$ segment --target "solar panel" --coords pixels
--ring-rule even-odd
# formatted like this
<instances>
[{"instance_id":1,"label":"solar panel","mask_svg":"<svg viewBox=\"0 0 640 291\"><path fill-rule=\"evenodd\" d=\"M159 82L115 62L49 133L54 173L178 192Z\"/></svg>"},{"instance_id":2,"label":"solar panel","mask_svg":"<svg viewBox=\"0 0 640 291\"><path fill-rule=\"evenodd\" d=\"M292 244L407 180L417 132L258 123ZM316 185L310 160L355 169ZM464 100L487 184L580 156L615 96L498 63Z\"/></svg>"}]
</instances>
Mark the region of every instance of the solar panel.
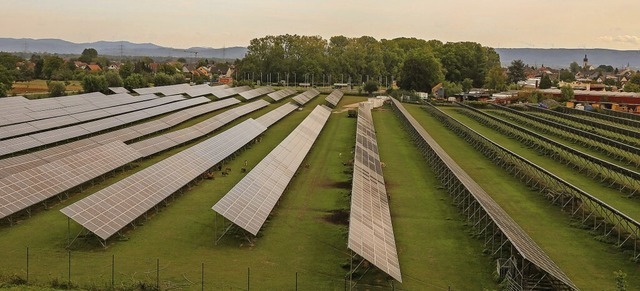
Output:
<instances>
[{"instance_id":1,"label":"solar panel","mask_svg":"<svg viewBox=\"0 0 640 291\"><path fill-rule=\"evenodd\" d=\"M304 121L259 163L217 203L211 208L255 236L262 226L310 149L330 115L330 110L322 106L317 106Z\"/></svg>"},{"instance_id":2,"label":"solar panel","mask_svg":"<svg viewBox=\"0 0 640 291\"><path fill-rule=\"evenodd\" d=\"M117 94L128 93L130 92L125 88L123 87L109 87L108 89L112 92Z\"/></svg>"},{"instance_id":3,"label":"solar panel","mask_svg":"<svg viewBox=\"0 0 640 291\"><path fill-rule=\"evenodd\" d=\"M348 247L362 257L398 281L402 281L388 201L382 170L378 153L374 127L370 109L362 104L359 106L356 137L352 191L351 198L351 208L349 224Z\"/></svg>"},{"instance_id":4,"label":"solar panel","mask_svg":"<svg viewBox=\"0 0 640 291\"><path fill-rule=\"evenodd\" d=\"M4 201L0 205L0 218L3 218L48 199L54 196L120 167L141 157L139 153L121 142L115 142L100 146L24 171L0 179L0 200Z\"/></svg>"},{"instance_id":5,"label":"solar panel","mask_svg":"<svg viewBox=\"0 0 640 291\"><path fill-rule=\"evenodd\" d=\"M293 94L296 93L296 90L290 88L286 88L288 89L285 89L277 91L268 94L266 95L275 101L278 101L284 99L284 98Z\"/></svg>"},{"instance_id":6,"label":"solar panel","mask_svg":"<svg viewBox=\"0 0 640 291\"><path fill-rule=\"evenodd\" d=\"M242 92L239 93L240 96L247 100L253 99L260 96L270 93L274 91L275 90L270 87L260 87L262 88L257 88L255 89Z\"/></svg>"},{"instance_id":7,"label":"solar panel","mask_svg":"<svg viewBox=\"0 0 640 291\"><path fill-rule=\"evenodd\" d=\"M336 107L339 102L343 96L344 94L343 92L337 89L333 91L324 99L328 102L334 106L332 107Z\"/></svg>"},{"instance_id":8,"label":"solar panel","mask_svg":"<svg viewBox=\"0 0 640 291\"><path fill-rule=\"evenodd\" d=\"M220 134L157 163L87 197L62 209L61 212L101 238L105 240L184 186L189 182L217 164L265 131L267 129L251 118Z\"/></svg>"},{"instance_id":9,"label":"solar panel","mask_svg":"<svg viewBox=\"0 0 640 291\"><path fill-rule=\"evenodd\" d=\"M221 90L217 90L212 93L212 94L218 98L226 98L237 94L246 91L250 90L252 89L248 86L244 86L240 87L234 87Z\"/></svg>"},{"instance_id":10,"label":"solar panel","mask_svg":"<svg viewBox=\"0 0 640 291\"><path fill-rule=\"evenodd\" d=\"M320 92L315 89L310 89L292 98L295 101L301 105L305 104L320 94Z\"/></svg>"},{"instance_id":11,"label":"solar panel","mask_svg":"<svg viewBox=\"0 0 640 291\"><path fill-rule=\"evenodd\" d=\"M263 100L258 101L247 104L227 111L196 124L190 127L151 138L131 144L131 146L141 152L145 156L149 156L176 146L188 141L201 137L219 128L241 116L268 105L269 103Z\"/></svg>"},{"instance_id":12,"label":"solar panel","mask_svg":"<svg viewBox=\"0 0 640 291\"><path fill-rule=\"evenodd\" d=\"M267 127L269 127L290 113L299 108L296 104L289 102L263 115L255 120Z\"/></svg>"},{"instance_id":13,"label":"solar panel","mask_svg":"<svg viewBox=\"0 0 640 291\"><path fill-rule=\"evenodd\" d=\"M0 156L17 152L49 144L83 136L88 134L95 133L107 128L97 125L88 129L97 131L90 131L79 125L72 126L46 131L20 137L3 140L0 140ZM112 125L116 124L121 125L178 110L188 107L209 102L209 98L203 97L188 99L175 96L173 97L165 97L157 99L184 100L184 101L166 104L126 114L110 117L101 120L103 123ZM112 120L120 120L119 123Z\"/></svg>"}]
</instances>

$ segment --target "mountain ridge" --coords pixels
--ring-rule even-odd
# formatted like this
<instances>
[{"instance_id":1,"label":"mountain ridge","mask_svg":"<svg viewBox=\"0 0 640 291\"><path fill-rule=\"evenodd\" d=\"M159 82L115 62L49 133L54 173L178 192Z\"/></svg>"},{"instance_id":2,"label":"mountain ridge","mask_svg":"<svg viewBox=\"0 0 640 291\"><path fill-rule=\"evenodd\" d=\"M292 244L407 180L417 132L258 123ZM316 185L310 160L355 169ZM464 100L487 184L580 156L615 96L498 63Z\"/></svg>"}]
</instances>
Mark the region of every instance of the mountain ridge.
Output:
<instances>
[{"instance_id":1,"label":"mountain ridge","mask_svg":"<svg viewBox=\"0 0 640 291\"><path fill-rule=\"evenodd\" d=\"M199 46L187 48L176 48L166 47L150 43L135 43L127 41L102 41L78 43L52 38L39 39L25 38L0 38L0 51L13 52L47 53L58 54L80 54L86 48L95 48L100 55L120 56L136 56L188 58L194 57L196 52L200 58L236 59L243 58L247 52L247 48L239 46L224 48L216 48ZM502 66L509 66L512 61L519 59L528 65L537 67L542 65L553 68L568 68L570 63L575 61L582 66L584 56L586 53L590 64L596 67L600 65L610 65L614 67L622 68L628 65L632 68L636 69L640 68L640 50L620 50L600 48L587 49L581 48L494 48L500 56Z\"/></svg>"}]
</instances>

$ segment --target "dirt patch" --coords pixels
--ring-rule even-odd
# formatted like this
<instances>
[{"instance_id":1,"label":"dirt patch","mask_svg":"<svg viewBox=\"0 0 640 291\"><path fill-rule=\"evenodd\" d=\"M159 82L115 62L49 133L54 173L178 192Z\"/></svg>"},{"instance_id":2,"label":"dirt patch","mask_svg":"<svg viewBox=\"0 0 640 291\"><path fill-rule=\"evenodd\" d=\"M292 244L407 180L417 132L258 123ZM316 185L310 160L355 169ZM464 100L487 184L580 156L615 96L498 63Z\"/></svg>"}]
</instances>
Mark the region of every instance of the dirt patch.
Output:
<instances>
[{"instance_id":1,"label":"dirt patch","mask_svg":"<svg viewBox=\"0 0 640 291\"><path fill-rule=\"evenodd\" d=\"M339 110L334 111L333 113L338 114L338 113L342 113L348 111L349 109L358 108L360 102L355 103L351 104L350 104L342 106L343 107Z\"/></svg>"},{"instance_id":2,"label":"dirt patch","mask_svg":"<svg viewBox=\"0 0 640 291\"><path fill-rule=\"evenodd\" d=\"M342 182L339 182L333 183L332 187L343 189L351 189L352 187L351 181L346 181Z\"/></svg>"},{"instance_id":3,"label":"dirt patch","mask_svg":"<svg viewBox=\"0 0 640 291\"><path fill-rule=\"evenodd\" d=\"M348 225L350 213L346 210L333 210L329 214L324 216L323 219L327 222L338 225Z\"/></svg>"}]
</instances>

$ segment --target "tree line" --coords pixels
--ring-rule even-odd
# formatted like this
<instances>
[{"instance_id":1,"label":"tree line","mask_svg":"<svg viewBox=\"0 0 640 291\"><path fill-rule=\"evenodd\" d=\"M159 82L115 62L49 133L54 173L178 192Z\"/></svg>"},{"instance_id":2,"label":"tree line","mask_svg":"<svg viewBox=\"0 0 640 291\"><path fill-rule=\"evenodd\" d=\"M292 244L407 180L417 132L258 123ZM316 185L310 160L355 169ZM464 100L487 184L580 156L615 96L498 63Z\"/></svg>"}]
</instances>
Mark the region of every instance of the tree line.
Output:
<instances>
[{"instance_id":1,"label":"tree line","mask_svg":"<svg viewBox=\"0 0 640 291\"><path fill-rule=\"evenodd\" d=\"M360 84L373 80L389 86L393 79L402 89L429 92L433 86L441 82L447 82L445 86L486 87L495 87L497 83L504 83L504 79L499 56L494 49L474 42L452 42L444 43L438 40L427 40L412 38L401 38L377 40L369 36L356 37L334 36L327 40L319 36L306 36L285 34L252 39L246 57L237 62L238 73L239 78L279 81L284 80L288 82L314 79L316 83L347 83Z\"/></svg>"}]
</instances>

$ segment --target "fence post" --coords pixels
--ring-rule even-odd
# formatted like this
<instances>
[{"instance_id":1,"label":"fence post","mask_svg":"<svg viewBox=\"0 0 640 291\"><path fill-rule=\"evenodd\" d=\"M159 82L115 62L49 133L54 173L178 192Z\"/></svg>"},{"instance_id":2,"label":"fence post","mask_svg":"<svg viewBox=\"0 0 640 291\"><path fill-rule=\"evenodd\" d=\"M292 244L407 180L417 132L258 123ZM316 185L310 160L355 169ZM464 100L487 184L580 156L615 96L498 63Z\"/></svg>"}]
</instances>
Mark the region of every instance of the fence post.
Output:
<instances>
[{"instance_id":1,"label":"fence post","mask_svg":"<svg viewBox=\"0 0 640 291\"><path fill-rule=\"evenodd\" d=\"M159 285L159 258L157 258L157 262L156 283L157 290L160 290Z\"/></svg>"},{"instance_id":2,"label":"fence post","mask_svg":"<svg viewBox=\"0 0 640 291\"><path fill-rule=\"evenodd\" d=\"M297 291L298 289L298 272L296 272L295 276L296 274L296 280L295 283L296 281L295 290Z\"/></svg>"},{"instance_id":3,"label":"fence post","mask_svg":"<svg viewBox=\"0 0 640 291\"><path fill-rule=\"evenodd\" d=\"M69 249L68 254L68 282L69 288L71 285L71 252Z\"/></svg>"},{"instance_id":4,"label":"fence post","mask_svg":"<svg viewBox=\"0 0 640 291\"><path fill-rule=\"evenodd\" d=\"M250 289L250 269L248 266L247 277L247 291L251 290Z\"/></svg>"},{"instance_id":5,"label":"fence post","mask_svg":"<svg viewBox=\"0 0 640 291\"><path fill-rule=\"evenodd\" d=\"M204 262L202 263L201 272L201 290L204 291Z\"/></svg>"},{"instance_id":6,"label":"fence post","mask_svg":"<svg viewBox=\"0 0 640 291\"><path fill-rule=\"evenodd\" d=\"M112 289L114 288L115 278L115 255L112 255L112 264L111 281L111 285Z\"/></svg>"},{"instance_id":7,"label":"fence post","mask_svg":"<svg viewBox=\"0 0 640 291\"><path fill-rule=\"evenodd\" d=\"M29 283L29 247L26 247L26 285L30 284Z\"/></svg>"}]
</instances>

